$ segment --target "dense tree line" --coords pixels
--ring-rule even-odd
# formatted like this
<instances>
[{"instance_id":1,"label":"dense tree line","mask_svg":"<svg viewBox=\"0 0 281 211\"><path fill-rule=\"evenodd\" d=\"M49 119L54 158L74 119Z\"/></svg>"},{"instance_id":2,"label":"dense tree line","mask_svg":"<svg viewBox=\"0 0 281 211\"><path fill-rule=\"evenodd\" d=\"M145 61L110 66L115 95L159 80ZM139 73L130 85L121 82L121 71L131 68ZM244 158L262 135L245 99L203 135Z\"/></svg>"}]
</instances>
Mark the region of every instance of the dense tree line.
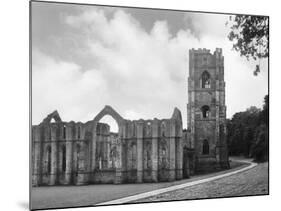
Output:
<instances>
[{"instance_id":1,"label":"dense tree line","mask_svg":"<svg viewBox=\"0 0 281 211\"><path fill-rule=\"evenodd\" d=\"M267 94L264 98L264 104L262 109L259 109L253 106L249 108L245 111L234 114L231 120L227 119L227 128L228 132L227 137L228 143L229 155L243 155L246 157L252 157L256 161L260 162L268 160L268 148L269 112L269 106L268 108L269 98Z\"/></svg>"}]
</instances>

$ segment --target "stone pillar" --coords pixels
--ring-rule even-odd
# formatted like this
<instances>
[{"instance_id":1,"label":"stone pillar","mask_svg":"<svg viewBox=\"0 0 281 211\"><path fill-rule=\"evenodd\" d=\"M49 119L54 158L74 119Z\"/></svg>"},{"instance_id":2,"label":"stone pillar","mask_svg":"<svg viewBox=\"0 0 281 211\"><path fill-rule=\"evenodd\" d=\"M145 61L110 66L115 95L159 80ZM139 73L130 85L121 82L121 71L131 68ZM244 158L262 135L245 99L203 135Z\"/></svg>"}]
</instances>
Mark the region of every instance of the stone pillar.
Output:
<instances>
[{"instance_id":1,"label":"stone pillar","mask_svg":"<svg viewBox=\"0 0 281 211\"><path fill-rule=\"evenodd\" d=\"M77 177L76 184L79 185L80 185L84 184L85 180L84 182L84 173L85 167L84 152L85 154L84 147L84 142L80 142L79 144L80 148L79 155L79 160L77 157L77 167L78 165L77 173Z\"/></svg>"},{"instance_id":2,"label":"stone pillar","mask_svg":"<svg viewBox=\"0 0 281 211\"><path fill-rule=\"evenodd\" d=\"M190 132L190 138L191 148L196 148L197 140L195 140L195 96L195 56L194 52L197 52L193 49L192 49L190 50L189 51L189 71L188 92L189 110L188 112L190 112L189 114L190 122L189 120Z\"/></svg>"},{"instance_id":3,"label":"stone pillar","mask_svg":"<svg viewBox=\"0 0 281 211\"><path fill-rule=\"evenodd\" d=\"M176 179L180 180L181 179L183 178L183 149L182 138L179 133L178 135L177 133L176 144Z\"/></svg>"},{"instance_id":4,"label":"stone pillar","mask_svg":"<svg viewBox=\"0 0 281 211\"><path fill-rule=\"evenodd\" d=\"M42 147L41 165L41 168L42 172L41 179L42 184L47 185L50 183L50 173L52 173L48 171L48 162L52 162L51 161L47 159L49 159L48 154L48 147L52 148L51 147L51 143L49 143L51 140L51 130L49 126L47 125L43 125L45 126L41 126L41 128L43 132L42 143L41 141Z\"/></svg>"},{"instance_id":5,"label":"stone pillar","mask_svg":"<svg viewBox=\"0 0 281 211\"><path fill-rule=\"evenodd\" d=\"M142 181L143 183L143 123L141 122L142 123L137 123L137 182L141 183Z\"/></svg>"},{"instance_id":6,"label":"stone pillar","mask_svg":"<svg viewBox=\"0 0 281 211\"><path fill-rule=\"evenodd\" d=\"M115 180L115 184L119 184L123 182L123 168L124 170L123 163L123 139L126 135L125 136L126 130L126 129L125 125L119 125L119 136L116 145L117 154L116 159L116 171ZM121 134L120 132L121 130Z\"/></svg>"},{"instance_id":7,"label":"stone pillar","mask_svg":"<svg viewBox=\"0 0 281 211\"><path fill-rule=\"evenodd\" d=\"M96 165L95 167L96 163L96 148L97 136L96 132L97 134L97 125L99 123L95 123L92 130L93 131L92 138L91 147L92 145L91 149L92 147L91 154L91 181L94 181L94 176Z\"/></svg>"},{"instance_id":8,"label":"stone pillar","mask_svg":"<svg viewBox=\"0 0 281 211\"><path fill-rule=\"evenodd\" d=\"M218 163L219 161L219 156L221 144L220 144L219 127L219 102L220 100L219 95L219 91L216 90L215 92L216 98L216 105L215 103L216 107L215 106L216 110L216 114L215 118L216 116L215 127L215 144L218 149L217 151L216 149L215 156ZM218 86L218 79L216 82Z\"/></svg>"},{"instance_id":9,"label":"stone pillar","mask_svg":"<svg viewBox=\"0 0 281 211\"><path fill-rule=\"evenodd\" d=\"M191 112L190 117L191 118L190 121L190 127L191 137L190 135L191 148L196 148L197 146L197 140L195 140L195 127L196 129L195 124L195 93L193 90L191 93L191 99L190 97L191 101L190 106L191 106L190 111ZM192 81L192 83L195 87L194 81Z\"/></svg>"},{"instance_id":10,"label":"stone pillar","mask_svg":"<svg viewBox=\"0 0 281 211\"><path fill-rule=\"evenodd\" d=\"M87 174L86 176L87 167L87 163L86 142L84 141L85 135L85 127L80 123L78 123L76 130L76 134L77 140L80 140L80 163L81 169L79 172L77 180L78 180L78 184L86 184L88 181ZM80 132L80 138L78 135L78 129Z\"/></svg>"},{"instance_id":11,"label":"stone pillar","mask_svg":"<svg viewBox=\"0 0 281 211\"><path fill-rule=\"evenodd\" d=\"M157 120L153 120L152 125L152 181L154 182L158 182L158 147L159 127L158 122Z\"/></svg>"},{"instance_id":12,"label":"stone pillar","mask_svg":"<svg viewBox=\"0 0 281 211\"><path fill-rule=\"evenodd\" d=\"M56 184L57 176L57 139L57 127L56 125L52 125L50 126L51 132L51 173L50 178L49 185L54 185Z\"/></svg>"},{"instance_id":13,"label":"stone pillar","mask_svg":"<svg viewBox=\"0 0 281 211\"><path fill-rule=\"evenodd\" d=\"M169 155L170 155L169 158L169 181L174 181L175 179L175 171L176 157L175 152L176 154L175 142L176 128L175 121L171 120L170 121L170 138L169 143L170 145L169 150L170 148Z\"/></svg>"},{"instance_id":14,"label":"stone pillar","mask_svg":"<svg viewBox=\"0 0 281 211\"><path fill-rule=\"evenodd\" d=\"M73 155L72 151L73 152L72 148L73 144L72 142L74 138L73 135L73 125L71 124L67 124L66 127L66 163L65 180L66 184L71 184L72 177L72 173Z\"/></svg>"},{"instance_id":15,"label":"stone pillar","mask_svg":"<svg viewBox=\"0 0 281 211\"><path fill-rule=\"evenodd\" d=\"M219 125L219 119L220 107L219 109L220 103L220 83L219 79L220 75L220 51L217 47L215 52L216 64L216 68L215 73L218 78L215 82L215 92L216 100L215 107L216 111L215 134L215 140L214 140L216 148L214 157L216 158L216 162L219 162L220 156L220 151L221 146L220 142ZM210 150L212 150L211 148Z\"/></svg>"},{"instance_id":16,"label":"stone pillar","mask_svg":"<svg viewBox=\"0 0 281 211\"><path fill-rule=\"evenodd\" d=\"M110 160L110 152L111 146L110 139L111 141L110 136L111 135L109 135L106 140L106 144L107 158L107 168L112 168Z\"/></svg>"},{"instance_id":17,"label":"stone pillar","mask_svg":"<svg viewBox=\"0 0 281 211\"><path fill-rule=\"evenodd\" d=\"M87 128L86 125L81 125L81 140L82 138L85 142L84 143L84 148L85 164L85 170L86 172L84 180L85 180L85 183L89 183L90 181L90 175L89 171L90 165L90 159L91 161L89 154L90 147L88 137L86 136L87 132Z\"/></svg>"},{"instance_id":18,"label":"stone pillar","mask_svg":"<svg viewBox=\"0 0 281 211\"><path fill-rule=\"evenodd\" d=\"M32 163L33 161L32 178L32 186L36 186L40 185L41 171L41 158L40 160L41 154L41 142L40 137L41 139L40 133L41 131L39 126L34 126L32 129L32 136L33 138L32 143L33 145L32 150L33 158Z\"/></svg>"}]
</instances>

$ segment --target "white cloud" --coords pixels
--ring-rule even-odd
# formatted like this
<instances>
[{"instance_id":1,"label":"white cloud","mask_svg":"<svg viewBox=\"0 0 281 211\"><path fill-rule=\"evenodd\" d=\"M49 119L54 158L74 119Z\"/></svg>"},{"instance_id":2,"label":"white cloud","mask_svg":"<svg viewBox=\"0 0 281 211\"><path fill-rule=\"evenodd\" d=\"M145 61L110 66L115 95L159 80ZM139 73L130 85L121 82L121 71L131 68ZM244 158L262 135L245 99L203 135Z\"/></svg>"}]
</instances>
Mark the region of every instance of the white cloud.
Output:
<instances>
[{"instance_id":1,"label":"white cloud","mask_svg":"<svg viewBox=\"0 0 281 211\"><path fill-rule=\"evenodd\" d=\"M83 38L78 41L83 42L83 46L87 46L87 51L92 56L96 69L84 69L76 64L60 61L56 61L37 50L33 51L33 123L37 124L51 111L57 109L61 113L64 120L86 121L91 119L107 104L112 106L125 118L134 119L145 118L167 118L171 116L174 107L178 107L185 118L186 114L188 65L188 49L193 48L207 48L213 50L217 47L222 47L225 58L225 75L227 90L226 96L228 108L228 115L255 104L261 103L266 91L266 78L262 74L256 78L252 74L252 66L238 56L236 52L231 51L231 43L221 36L217 25L222 22L218 15L212 23L207 17L195 20L202 33L199 40L193 35L189 29L179 31L175 36L171 36L167 22L163 21L155 22L151 31L147 32L142 28L139 22L127 13L121 10L116 10L111 19L101 10L92 10L86 10L80 15L66 17L67 26L77 31ZM184 127L187 121L183 118ZM203 34L203 29L208 32Z\"/></svg>"},{"instance_id":2,"label":"white cloud","mask_svg":"<svg viewBox=\"0 0 281 211\"><path fill-rule=\"evenodd\" d=\"M124 118L127 119L132 120L136 120L144 118L145 115L143 114L138 113L134 110L126 110L124 114Z\"/></svg>"},{"instance_id":3,"label":"white cloud","mask_svg":"<svg viewBox=\"0 0 281 211\"><path fill-rule=\"evenodd\" d=\"M226 26L225 28L227 22L229 22L229 15L220 14L204 13L186 13L184 17L186 21L192 23L192 29L196 35L200 38L205 36L220 37L225 37L229 34L229 30Z\"/></svg>"},{"instance_id":4,"label":"white cloud","mask_svg":"<svg viewBox=\"0 0 281 211\"><path fill-rule=\"evenodd\" d=\"M32 101L33 117L32 122L36 124L40 123L47 114L57 109L61 114L63 119L69 121L73 119L76 120L87 120L86 117L89 118L88 114L89 108L98 106L97 99L102 100L107 100L107 84L100 72L95 70L90 70L85 72L81 72L80 67L73 63L60 62L56 61L33 48L32 82Z\"/></svg>"}]
</instances>

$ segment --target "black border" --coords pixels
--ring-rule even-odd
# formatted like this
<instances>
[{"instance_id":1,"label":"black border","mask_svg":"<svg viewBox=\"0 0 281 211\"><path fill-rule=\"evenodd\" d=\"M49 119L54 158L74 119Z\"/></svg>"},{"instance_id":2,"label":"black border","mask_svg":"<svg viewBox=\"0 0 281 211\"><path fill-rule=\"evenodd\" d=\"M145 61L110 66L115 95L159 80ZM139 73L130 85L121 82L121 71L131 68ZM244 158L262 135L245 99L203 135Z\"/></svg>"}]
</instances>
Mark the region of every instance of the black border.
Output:
<instances>
[{"instance_id":1,"label":"black border","mask_svg":"<svg viewBox=\"0 0 281 211\"><path fill-rule=\"evenodd\" d=\"M234 198L247 197L253 197L266 196L270 195L270 134L270 99L269 95L270 91L270 16L266 15L251 14L247 14L226 12L212 12L204 11L188 10L170 9L142 7L111 5L95 4L85 3L63 2L53 1L31 0L29 2L29 210L49 210L60 209L79 208L96 207L115 206L130 205L137 204L160 203L166 202L189 201L199 200L214 199ZM268 98L269 96L268 103L269 120L268 131L268 156L269 154L268 163L268 194L247 195L239 196L227 196L207 198L190 199L174 200L169 200L146 202L125 203L121 204L101 205L91 205L68 207L58 207L48 208L32 209L31 197L32 181L32 154L31 156L32 148L32 2L51 4L61 4L90 6L109 7L119 8L136 9L141 9L160 10L164 11L185 12L199 13L208 14L235 15L245 15L254 16L267 17L269 26L268 47Z\"/></svg>"}]
</instances>

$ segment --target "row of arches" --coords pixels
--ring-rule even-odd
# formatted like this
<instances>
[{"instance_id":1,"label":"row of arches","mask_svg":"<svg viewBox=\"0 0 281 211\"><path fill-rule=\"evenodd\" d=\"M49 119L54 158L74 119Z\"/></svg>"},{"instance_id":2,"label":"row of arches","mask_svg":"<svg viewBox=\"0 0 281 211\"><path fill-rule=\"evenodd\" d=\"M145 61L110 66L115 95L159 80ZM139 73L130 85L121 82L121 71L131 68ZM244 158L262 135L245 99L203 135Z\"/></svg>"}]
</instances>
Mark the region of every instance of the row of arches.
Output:
<instances>
[{"instance_id":1,"label":"row of arches","mask_svg":"<svg viewBox=\"0 0 281 211\"><path fill-rule=\"evenodd\" d=\"M117 167L115 166L116 148L116 140L121 138L119 132L118 134L119 128L117 121L109 114L105 114L98 122L96 130L96 163L95 168L98 170L107 170ZM144 150L143 156L144 158L144 169L147 165L147 169L151 169L151 151L149 150L152 146L151 147L152 131L152 122L148 121L144 124L144 140L143 144ZM167 141L168 134L166 133L167 126L165 121L161 121L159 129L159 137L158 135L159 143L159 158L164 165L166 167L168 166L167 161L168 148ZM136 169L136 156L137 152L136 135L136 125L131 124L132 133L130 137L134 139L131 143L127 137L127 144L126 149L128 158L126 159L132 161L128 164L129 168ZM105 124L109 126L109 131L105 130Z\"/></svg>"},{"instance_id":2,"label":"row of arches","mask_svg":"<svg viewBox=\"0 0 281 211\"><path fill-rule=\"evenodd\" d=\"M168 174L172 174L169 168L171 167L170 162L174 155L174 169L181 165L180 155L178 155L172 151L172 149L180 151L178 149L180 145L179 140L175 138L179 132L180 129L176 129L175 135L172 135L171 128L166 126L173 123L167 119L157 121L157 127L154 128L155 124L154 120L149 120L131 121L123 119L121 116L110 107L106 106L96 117L94 120L94 132L97 140L97 131L96 127L98 123L105 123L111 126L112 121L108 122L104 122L104 117L109 116L111 120L113 119L118 128L118 136L122 144L117 145L117 153L118 155L120 146L122 154L119 154L121 165L117 162L115 166L118 172L118 168L124 168L124 172L123 179L127 180L128 179L132 181L149 181L158 179L164 181L171 176ZM104 149L100 150L95 159L96 164L95 169L98 167L98 171L106 170L107 165L98 165L97 161L100 157L108 155L110 151ZM96 141L96 149L101 149L101 145L106 145L105 141ZM172 116L178 124L178 120L182 121L179 114ZM175 139L174 142L175 146L170 148L170 139ZM158 137L152 135L156 131Z\"/></svg>"},{"instance_id":3,"label":"row of arches","mask_svg":"<svg viewBox=\"0 0 281 211\"><path fill-rule=\"evenodd\" d=\"M46 147L46 152L45 167L46 165L45 173L50 174L51 174L52 162L52 149L51 145L50 145ZM61 155L59 163L61 163L61 165L59 169L64 173L66 172L67 159L66 154L66 147L64 143L61 147ZM79 165L80 161L81 148L80 144L77 143L76 146L76 151L77 167L76 165L77 171L81 168L80 167Z\"/></svg>"},{"instance_id":4,"label":"row of arches","mask_svg":"<svg viewBox=\"0 0 281 211\"><path fill-rule=\"evenodd\" d=\"M132 121L124 119L108 105L92 120L84 124L78 123L67 123L60 120L57 113L50 115L44 120L42 124L34 126L32 135L34 147L33 154L34 163L33 170L33 181L34 185L49 185L99 183L126 182L129 177L128 175L132 173L132 182L153 181L173 179L181 177L181 172L175 170L182 168L179 146L181 146L180 131L181 121L180 114L174 113L171 119L154 120L140 120ZM116 128L112 127L112 123L116 124ZM109 121L105 121L106 118L112 119Z\"/></svg>"},{"instance_id":5,"label":"row of arches","mask_svg":"<svg viewBox=\"0 0 281 211\"><path fill-rule=\"evenodd\" d=\"M76 129L77 139L81 139L82 138L81 133L81 128L79 125ZM67 135L66 134L66 127L67 126L63 125L62 130L62 139L64 139L65 140ZM49 130L49 135L51 138L51 130ZM53 123L53 121L50 122Z\"/></svg>"}]
</instances>

